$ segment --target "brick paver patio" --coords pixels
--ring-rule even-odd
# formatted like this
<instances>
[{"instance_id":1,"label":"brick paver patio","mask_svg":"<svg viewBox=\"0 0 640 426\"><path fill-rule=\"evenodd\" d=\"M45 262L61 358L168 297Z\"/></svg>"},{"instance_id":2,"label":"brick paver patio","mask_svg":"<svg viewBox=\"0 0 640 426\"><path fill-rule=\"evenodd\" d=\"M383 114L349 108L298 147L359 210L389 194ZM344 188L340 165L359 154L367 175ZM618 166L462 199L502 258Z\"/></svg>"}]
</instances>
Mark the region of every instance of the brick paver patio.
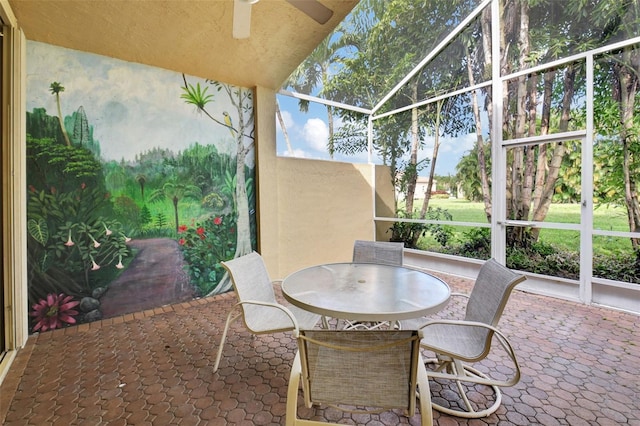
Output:
<instances>
[{"instance_id":1,"label":"brick paver patio","mask_svg":"<svg viewBox=\"0 0 640 426\"><path fill-rule=\"evenodd\" d=\"M237 322L228 338L219 372L213 373L213 362L227 312L235 300L234 292L31 336L26 347L19 352L11 370L0 388L0 423L7 425L275 425L284 424L288 377L297 346L290 333L253 337ZM478 420L466 420L434 412L434 425L640 425L640 317L600 307L588 306L522 292L515 290L499 325L513 345L521 363L522 378L516 386L504 389L502 406L492 416ZM375 425L419 424L419 415L407 419L399 411L370 415L346 415L334 409L301 407L298 412L304 416L350 424ZM483 362L480 368L494 375L509 374L501 365L499 353ZM469 291L472 281L453 277L444 277L454 291ZM432 382L432 390L437 398L447 397L448 393L440 384ZM453 304L440 315L453 316ZM482 392L473 399L482 400Z\"/></svg>"}]
</instances>

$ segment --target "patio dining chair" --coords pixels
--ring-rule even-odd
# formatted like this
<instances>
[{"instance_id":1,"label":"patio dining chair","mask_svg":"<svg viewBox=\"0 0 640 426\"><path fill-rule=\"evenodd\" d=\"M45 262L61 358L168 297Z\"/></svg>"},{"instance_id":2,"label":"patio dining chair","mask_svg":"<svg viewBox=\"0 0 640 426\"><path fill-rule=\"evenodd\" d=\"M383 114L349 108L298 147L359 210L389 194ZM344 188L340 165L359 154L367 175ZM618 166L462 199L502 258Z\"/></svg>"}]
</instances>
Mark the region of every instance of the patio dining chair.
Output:
<instances>
[{"instance_id":1,"label":"patio dining chair","mask_svg":"<svg viewBox=\"0 0 640 426\"><path fill-rule=\"evenodd\" d=\"M416 399L418 399L422 425L432 425L432 414L428 379L420 351L420 332L416 330L300 330L294 332L298 341L298 352L294 360L287 392L286 425L323 425L328 423L298 418L297 412L300 381L305 405L309 409L313 405L328 406L352 413L374 414L393 409L403 409L408 417L415 415Z\"/></svg>"},{"instance_id":2,"label":"patio dining chair","mask_svg":"<svg viewBox=\"0 0 640 426\"><path fill-rule=\"evenodd\" d=\"M235 292L239 301L234 305L228 314L218 351L214 367L214 373L218 369L227 335L230 326L237 318L242 317L246 328L255 335L288 331L296 329L310 329L314 327L321 316L292 306L284 306L276 301L273 284L270 279L262 258L258 253L253 252L246 255L221 263L228 272L231 278Z\"/></svg>"},{"instance_id":3,"label":"patio dining chair","mask_svg":"<svg viewBox=\"0 0 640 426\"><path fill-rule=\"evenodd\" d=\"M357 240L354 242L353 255L353 262L364 263L371 263L384 264L396 266L402 266L403 264L404 244L400 242L391 242L373 241Z\"/></svg>"},{"instance_id":4,"label":"patio dining chair","mask_svg":"<svg viewBox=\"0 0 640 426\"><path fill-rule=\"evenodd\" d=\"M456 293L451 296L467 296L466 312L463 320L435 320L427 322L420 328L424 336L421 342L421 348L434 352L437 357L426 360L427 364L434 364L434 371L428 372L430 378L453 380L463 404L460 404L461 410L455 409L452 403L448 408L432 402L434 409L452 415L467 418L478 418L488 416L497 410L501 403L501 393L499 386L514 386L520 380L520 368L514 351L506 336L496 328L513 288L527 278L499 264L495 259L490 259L482 266L470 295ZM506 353L505 361L509 359L512 364L511 371L511 378L503 379L493 379L469 364L481 362L490 354L493 341L497 341ZM491 404L488 408L480 409L471 402L467 394L468 385L487 385L493 389L494 396L493 405L490 398L487 405ZM414 325L402 322L402 327ZM501 368L501 374L508 376Z\"/></svg>"},{"instance_id":5,"label":"patio dining chair","mask_svg":"<svg viewBox=\"0 0 640 426\"><path fill-rule=\"evenodd\" d=\"M372 263L399 266L403 266L404 243L398 242L388 242L376 241L356 240L354 243L352 261L356 263ZM390 326L388 322L365 323L356 321L345 320L345 329L377 329Z\"/></svg>"}]
</instances>

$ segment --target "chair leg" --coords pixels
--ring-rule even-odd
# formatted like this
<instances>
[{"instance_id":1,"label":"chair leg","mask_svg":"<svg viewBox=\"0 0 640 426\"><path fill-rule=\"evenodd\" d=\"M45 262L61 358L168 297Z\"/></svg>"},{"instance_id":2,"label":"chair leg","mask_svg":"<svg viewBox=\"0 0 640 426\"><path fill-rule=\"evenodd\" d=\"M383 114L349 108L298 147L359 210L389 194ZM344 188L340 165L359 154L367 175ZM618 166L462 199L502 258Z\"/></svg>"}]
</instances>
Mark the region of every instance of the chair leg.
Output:
<instances>
[{"instance_id":1,"label":"chair leg","mask_svg":"<svg viewBox=\"0 0 640 426\"><path fill-rule=\"evenodd\" d=\"M232 322L236 320L241 314L241 312L234 314L236 307L232 308L227 317L223 333L217 354L213 372L216 372L218 369L222 354L222 352L226 339L229 328Z\"/></svg>"},{"instance_id":2,"label":"chair leg","mask_svg":"<svg viewBox=\"0 0 640 426\"><path fill-rule=\"evenodd\" d=\"M321 318L322 328L327 329L329 329L329 323L327 317L323 315Z\"/></svg>"},{"instance_id":3,"label":"chair leg","mask_svg":"<svg viewBox=\"0 0 640 426\"><path fill-rule=\"evenodd\" d=\"M486 375L478 370L457 360L428 359L425 363L434 363L438 366L435 371L439 372L445 370L450 374L460 377L460 380L453 377L448 379L455 381L458 393L466 408L466 411L452 409L432 402L433 409L454 416L473 419L487 417L496 411L501 404L501 392L499 387L495 385L484 385L492 388L495 398L493 404L487 408L480 410L474 409L466 394L465 383L464 377L489 379Z\"/></svg>"},{"instance_id":4,"label":"chair leg","mask_svg":"<svg viewBox=\"0 0 640 426\"><path fill-rule=\"evenodd\" d=\"M433 426L433 418L431 398L428 376L423 362L418 367L417 378L421 420L422 425L429 426Z\"/></svg>"},{"instance_id":5,"label":"chair leg","mask_svg":"<svg viewBox=\"0 0 640 426\"><path fill-rule=\"evenodd\" d=\"M301 370L300 355L297 353L292 364L287 394L286 416L285 420L286 422L286 426L292 426L296 424L297 416L297 406L299 385L302 372Z\"/></svg>"}]
</instances>

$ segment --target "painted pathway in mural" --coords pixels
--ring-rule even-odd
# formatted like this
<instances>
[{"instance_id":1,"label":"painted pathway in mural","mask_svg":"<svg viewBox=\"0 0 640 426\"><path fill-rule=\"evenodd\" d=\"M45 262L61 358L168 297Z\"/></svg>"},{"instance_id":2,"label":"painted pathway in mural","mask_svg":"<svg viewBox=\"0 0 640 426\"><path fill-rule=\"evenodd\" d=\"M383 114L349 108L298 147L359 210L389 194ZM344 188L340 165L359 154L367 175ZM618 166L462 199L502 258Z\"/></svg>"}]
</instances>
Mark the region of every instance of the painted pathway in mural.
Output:
<instances>
[{"instance_id":1,"label":"painted pathway in mural","mask_svg":"<svg viewBox=\"0 0 640 426\"><path fill-rule=\"evenodd\" d=\"M194 292L184 268L185 264L178 244L175 240L167 238L152 238L154 239L134 240L128 243L131 248L138 251L136 256L125 271L113 282L109 286L108 290L101 299L101 309L104 319L128 313L138 312L172 303L177 303L193 299Z\"/></svg>"}]
</instances>

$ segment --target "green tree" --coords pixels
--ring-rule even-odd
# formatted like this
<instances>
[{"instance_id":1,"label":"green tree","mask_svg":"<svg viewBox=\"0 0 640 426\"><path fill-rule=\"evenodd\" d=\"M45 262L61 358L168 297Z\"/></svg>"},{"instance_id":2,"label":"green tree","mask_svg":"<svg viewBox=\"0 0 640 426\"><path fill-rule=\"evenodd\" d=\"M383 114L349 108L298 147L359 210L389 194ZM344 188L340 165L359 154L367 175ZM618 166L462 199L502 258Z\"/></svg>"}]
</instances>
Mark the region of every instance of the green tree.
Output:
<instances>
[{"instance_id":1,"label":"green tree","mask_svg":"<svg viewBox=\"0 0 640 426\"><path fill-rule=\"evenodd\" d=\"M481 175L481 168L478 162L479 156L477 152L480 148L485 150L485 158L489 158L488 154L490 150L489 146L484 144L480 146L477 142L471 151L462 157L456 166L456 179L465 198L471 201L479 201L483 200L483 187ZM486 163L485 167L490 169L490 163ZM485 170L485 174L490 178L490 174Z\"/></svg>"},{"instance_id":2,"label":"green tree","mask_svg":"<svg viewBox=\"0 0 640 426\"><path fill-rule=\"evenodd\" d=\"M179 214L178 205L181 200L188 199L200 200L202 196L201 190L197 186L180 182L175 180L173 181L167 182L161 187L152 192L149 198L149 202L155 202L161 199L167 199L171 201L173 207L176 233L178 232L179 224Z\"/></svg>"},{"instance_id":3,"label":"green tree","mask_svg":"<svg viewBox=\"0 0 640 426\"><path fill-rule=\"evenodd\" d=\"M416 69L426 52L435 46L443 35L436 32L425 32L424 28L449 28L452 20L458 19L460 2L397 0L387 1L369 0L361 5L349 20L342 24L349 32L339 44L350 51L341 62L339 70L329 83L326 91L335 99L348 104L376 109L375 114L384 115L374 121L373 147L390 168L398 188L404 193L406 213L411 217L414 213L413 202L418 174L425 165L418 160L418 152L424 145L424 138L430 134L438 138L444 133L454 134L461 131L461 115L466 112L459 101L447 104L450 114L436 115L438 105L412 106L420 101L457 87L464 81L464 68L460 46L450 46L445 54L438 55L429 67ZM366 124L359 114L343 110L340 117L348 124L336 137L336 150L347 154L366 150L368 146ZM385 117L384 112L396 111L400 109L406 111ZM436 166L433 155L430 161L433 171ZM379 98L386 93L391 93L384 100ZM405 81L404 88L397 84Z\"/></svg>"},{"instance_id":4,"label":"green tree","mask_svg":"<svg viewBox=\"0 0 640 426\"><path fill-rule=\"evenodd\" d=\"M327 37L322 41L289 78L284 86L289 87L298 92L305 94L315 93L319 96L325 95L330 75L332 65L334 66L341 59L339 55L341 45L333 37ZM331 159L333 159L335 149L334 146L334 121L332 107L326 106L327 111L328 127L329 135L327 148ZM299 100L299 109L303 112L308 112L309 102L305 100ZM284 122L280 117L280 123L285 133Z\"/></svg>"}]
</instances>

